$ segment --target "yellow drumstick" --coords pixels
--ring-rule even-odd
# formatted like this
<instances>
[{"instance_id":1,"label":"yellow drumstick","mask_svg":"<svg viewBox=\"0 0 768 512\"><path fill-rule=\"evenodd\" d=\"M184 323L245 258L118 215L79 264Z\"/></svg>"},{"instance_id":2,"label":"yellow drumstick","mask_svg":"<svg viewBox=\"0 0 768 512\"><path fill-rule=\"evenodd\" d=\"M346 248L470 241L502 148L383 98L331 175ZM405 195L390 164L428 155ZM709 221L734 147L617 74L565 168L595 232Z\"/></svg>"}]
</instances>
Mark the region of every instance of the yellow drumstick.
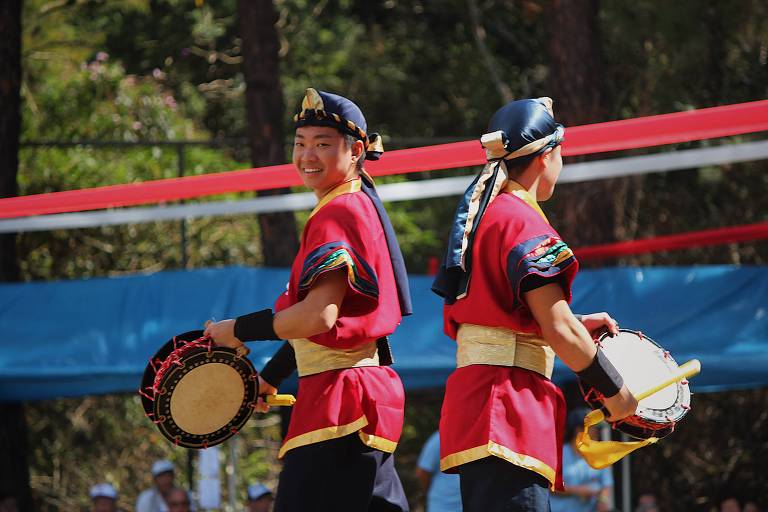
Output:
<instances>
[{"instance_id":1,"label":"yellow drumstick","mask_svg":"<svg viewBox=\"0 0 768 512\"><path fill-rule=\"evenodd\" d=\"M295 405L296 399L293 395L289 394L272 394L268 395L262 395L265 399L267 405L272 406L290 406Z\"/></svg>"},{"instance_id":2,"label":"yellow drumstick","mask_svg":"<svg viewBox=\"0 0 768 512\"><path fill-rule=\"evenodd\" d=\"M638 402L647 397L669 386L678 382L683 379L696 375L701 371L701 364L699 360L693 359L680 366L675 374L662 382L634 396ZM585 418L585 424L591 425L595 425L605 419L605 415L601 409L597 409L590 412Z\"/></svg>"}]
</instances>

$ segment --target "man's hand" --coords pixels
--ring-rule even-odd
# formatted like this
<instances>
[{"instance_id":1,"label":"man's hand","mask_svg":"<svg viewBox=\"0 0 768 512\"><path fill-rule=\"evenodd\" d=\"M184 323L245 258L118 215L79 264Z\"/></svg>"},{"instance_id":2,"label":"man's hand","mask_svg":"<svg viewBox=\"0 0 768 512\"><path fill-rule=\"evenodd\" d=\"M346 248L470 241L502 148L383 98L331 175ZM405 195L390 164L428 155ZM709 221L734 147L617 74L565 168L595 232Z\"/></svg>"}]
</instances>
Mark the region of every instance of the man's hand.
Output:
<instances>
[{"instance_id":1,"label":"man's hand","mask_svg":"<svg viewBox=\"0 0 768 512\"><path fill-rule=\"evenodd\" d=\"M605 417L609 421L614 422L635 414L638 404L638 402L625 385L623 385L619 392L615 395L609 398L604 398L603 401L604 406L608 409L610 415Z\"/></svg>"},{"instance_id":2,"label":"man's hand","mask_svg":"<svg viewBox=\"0 0 768 512\"><path fill-rule=\"evenodd\" d=\"M211 337L215 345L235 349L243 346L243 342L234 335L235 319L228 319L217 322L207 322L203 335Z\"/></svg>"},{"instance_id":3,"label":"man's hand","mask_svg":"<svg viewBox=\"0 0 768 512\"><path fill-rule=\"evenodd\" d=\"M255 408L255 412L265 413L269 411L270 407L262 397L262 395L272 395L277 394L277 388L268 383L259 375L258 378L258 394L259 394Z\"/></svg>"},{"instance_id":4,"label":"man's hand","mask_svg":"<svg viewBox=\"0 0 768 512\"><path fill-rule=\"evenodd\" d=\"M599 335L601 330L605 329L612 334L619 334L619 329L618 322L607 313L605 312L601 312L581 316L581 321L590 334L593 338Z\"/></svg>"}]
</instances>

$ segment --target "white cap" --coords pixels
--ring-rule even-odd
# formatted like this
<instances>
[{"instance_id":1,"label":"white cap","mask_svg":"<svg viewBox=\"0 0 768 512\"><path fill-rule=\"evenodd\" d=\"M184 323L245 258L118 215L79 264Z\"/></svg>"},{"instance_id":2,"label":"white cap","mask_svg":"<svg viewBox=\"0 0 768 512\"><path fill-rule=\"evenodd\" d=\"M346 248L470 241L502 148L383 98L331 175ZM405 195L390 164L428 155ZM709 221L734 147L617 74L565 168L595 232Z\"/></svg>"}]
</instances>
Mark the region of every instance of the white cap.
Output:
<instances>
[{"instance_id":1,"label":"white cap","mask_svg":"<svg viewBox=\"0 0 768 512\"><path fill-rule=\"evenodd\" d=\"M248 486L247 493L249 500L256 500L263 496L267 494L272 495L272 493L269 488L262 484L258 483L255 483Z\"/></svg>"},{"instance_id":2,"label":"white cap","mask_svg":"<svg viewBox=\"0 0 768 512\"><path fill-rule=\"evenodd\" d=\"M101 497L104 497L113 499L117 499L117 491L111 484L107 483L100 483L91 487L90 492L90 497L93 499Z\"/></svg>"},{"instance_id":3,"label":"white cap","mask_svg":"<svg viewBox=\"0 0 768 512\"><path fill-rule=\"evenodd\" d=\"M168 460L158 460L153 464L152 469L152 473L153 477L166 472L174 472L174 467L173 463Z\"/></svg>"}]
</instances>

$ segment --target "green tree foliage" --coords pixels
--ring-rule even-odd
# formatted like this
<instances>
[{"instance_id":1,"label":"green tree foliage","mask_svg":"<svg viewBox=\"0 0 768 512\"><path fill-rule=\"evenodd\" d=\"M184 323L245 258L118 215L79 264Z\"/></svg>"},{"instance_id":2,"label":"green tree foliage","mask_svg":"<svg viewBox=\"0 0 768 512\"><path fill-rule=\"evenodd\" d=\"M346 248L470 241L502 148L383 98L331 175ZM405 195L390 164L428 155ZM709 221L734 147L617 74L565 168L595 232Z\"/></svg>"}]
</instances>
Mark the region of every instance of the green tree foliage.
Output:
<instances>
[{"instance_id":1,"label":"green tree foliage","mask_svg":"<svg viewBox=\"0 0 768 512\"><path fill-rule=\"evenodd\" d=\"M178 104L171 90L164 86L164 74L159 71L145 77L127 74L121 64L104 52L97 52L93 61L73 67L61 75L45 74L30 81L36 85L28 89L25 98L28 108L24 117L24 140L141 142L147 140L159 142L202 138L204 133ZM181 265L181 231L176 223L149 223L57 232L26 233L19 236L20 258L25 279L40 279L86 277L109 274L177 268ZM180 155L177 147L166 145L120 146L99 147L85 144L71 147L26 147L21 154L19 184L23 195L176 177ZM188 223L188 263L197 267L259 261L257 224L229 218L196 220ZM237 160L235 152L192 146L184 149L185 174L199 174L249 167Z\"/></svg>"}]
</instances>

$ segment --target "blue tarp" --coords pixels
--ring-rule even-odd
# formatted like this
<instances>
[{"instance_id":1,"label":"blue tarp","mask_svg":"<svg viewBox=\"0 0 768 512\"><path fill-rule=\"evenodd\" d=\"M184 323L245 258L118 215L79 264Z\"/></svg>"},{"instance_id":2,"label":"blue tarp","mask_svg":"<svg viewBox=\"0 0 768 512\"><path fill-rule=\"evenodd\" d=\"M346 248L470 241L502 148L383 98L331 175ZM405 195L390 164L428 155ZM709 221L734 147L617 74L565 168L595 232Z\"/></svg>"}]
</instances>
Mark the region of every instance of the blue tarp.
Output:
<instances>
[{"instance_id":1,"label":"blue tarp","mask_svg":"<svg viewBox=\"0 0 768 512\"><path fill-rule=\"evenodd\" d=\"M0 285L0 400L31 400L136 390L149 356L172 335L199 328L207 318L225 319L269 306L286 284L287 269L231 267L87 280ZM694 267L614 268L582 271L575 282L573 309L578 312L610 311L624 328L641 330L671 351L678 362L699 357L704 370L692 381L695 391L711 391L768 385L768 267L703 266ZM415 315L406 319L392 337L397 369L408 389L441 387L454 366L455 343L442 334L442 302L430 291L431 277L411 276ZM279 345L275 342L250 343L252 361L259 369ZM555 375L562 380L572 375L561 365Z\"/></svg>"}]
</instances>

